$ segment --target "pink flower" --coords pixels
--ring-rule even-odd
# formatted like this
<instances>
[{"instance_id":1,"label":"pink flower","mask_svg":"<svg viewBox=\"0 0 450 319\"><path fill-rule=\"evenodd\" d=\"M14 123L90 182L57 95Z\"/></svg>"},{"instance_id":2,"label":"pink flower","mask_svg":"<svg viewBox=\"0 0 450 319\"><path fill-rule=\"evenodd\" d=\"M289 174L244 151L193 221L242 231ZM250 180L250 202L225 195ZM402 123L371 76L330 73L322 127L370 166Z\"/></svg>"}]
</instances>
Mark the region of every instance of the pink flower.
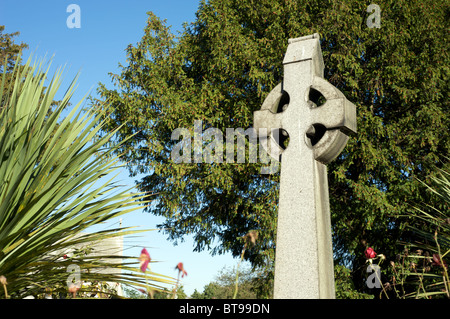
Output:
<instances>
[{"instance_id":1,"label":"pink flower","mask_svg":"<svg viewBox=\"0 0 450 319\"><path fill-rule=\"evenodd\" d=\"M371 247L368 247L365 252L365 254L366 258L370 259L375 258L377 254L376 253Z\"/></svg>"},{"instance_id":2,"label":"pink flower","mask_svg":"<svg viewBox=\"0 0 450 319\"><path fill-rule=\"evenodd\" d=\"M151 260L150 256L148 252L144 247L142 250L139 258L140 262L140 268L142 272L145 272L148 267L148 265Z\"/></svg>"},{"instance_id":3,"label":"pink flower","mask_svg":"<svg viewBox=\"0 0 450 319\"><path fill-rule=\"evenodd\" d=\"M186 274L187 276L187 273L184 268L183 265L184 264L180 262L180 264L179 262L175 268L176 270L177 268L180 274L181 271L182 275L182 279Z\"/></svg>"},{"instance_id":4,"label":"pink flower","mask_svg":"<svg viewBox=\"0 0 450 319\"><path fill-rule=\"evenodd\" d=\"M438 254L433 254L432 261L432 265L435 266L442 266L441 259L440 260L440 255ZM444 260L443 263L443 267L447 268L446 262Z\"/></svg>"},{"instance_id":5,"label":"pink flower","mask_svg":"<svg viewBox=\"0 0 450 319\"><path fill-rule=\"evenodd\" d=\"M81 288L75 285L71 285L68 289L69 292L72 293L72 297L75 298L76 298L77 291Z\"/></svg>"}]
</instances>

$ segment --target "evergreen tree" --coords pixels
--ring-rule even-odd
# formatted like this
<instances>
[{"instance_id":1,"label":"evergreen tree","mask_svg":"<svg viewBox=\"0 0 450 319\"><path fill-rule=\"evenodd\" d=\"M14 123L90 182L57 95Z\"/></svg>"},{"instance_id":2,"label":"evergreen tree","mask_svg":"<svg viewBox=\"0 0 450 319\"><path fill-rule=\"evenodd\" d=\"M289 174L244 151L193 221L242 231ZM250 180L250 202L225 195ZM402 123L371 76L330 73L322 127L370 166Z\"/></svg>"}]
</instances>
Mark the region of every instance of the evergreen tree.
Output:
<instances>
[{"instance_id":1,"label":"evergreen tree","mask_svg":"<svg viewBox=\"0 0 450 319\"><path fill-rule=\"evenodd\" d=\"M235 268L228 269L224 268L220 272L212 282L204 286L203 292L201 293L196 290L194 292L191 296L192 299L233 299L235 290L236 270ZM257 298L255 281L256 277L256 273L250 268L246 268L239 272L239 283L238 292L236 298L239 299L253 299Z\"/></svg>"},{"instance_id":2,"label":"evergreen tree","mask_svg":"<svg viewBox=\"0 0 450 319\"><path fill-rule=\"evenodd\" d=\"M20 34L19 32L9 33L4 33L5 26L0 25L0 72L3 72L4 63L6 58L7 71L8 73L12 71L16 62L18 56L21 50L28 48L28 45L24 43L18 44L14 43L14 38Z\"/></svg>"},{"instance_id":3,"label":"evergreen tree","mask_svg":"<svg viewBox=\"0 0 450 319\"><path fill-rule=\"evenodd\" d=\"M131 175L144 174L139 186L141 190L158 194L154 204L147 208L150 213L166 217L163 228L172 240L177 240L188 234L194 235L196 250L211 249L213 254L229 251L238 257L242 249L242 237L252 229L260 233L256 244L246 251L245 258L255 265L267 264L271 271L275 245L279 174L265 175L260 173L261 163L197 163L192 159L190 163L175 163L171 157L172 148L180 141L171 139L171 133L177 128L187 128L193 137L195 120L201 120L203 132L212 126L225 133L227 128L250 128L253 123L253 112L259 109L266 96L283 78L282 60L290 38L319 33L325 66L325 79L338 88L357 106L358 134L350 139L344 151L328 168L335 262L349 266L353 271L356 288L362 289L363 281L355 275L364 263L364 249L368 244L389 257L394 255L398 240L410 240L410 234L403 231L406 220L398 217L412 210L408 203L425 201L437 207L443 206L421 188L418 179L427 181L432 168L446 166L441 157L449 153L448 75L449 71L448 34L446 27L449 15L449 3L442 0L377 0L381 11L380 28L370 28L366 23L371 13L367 12L368 2L353 0L334 1L318 0L211 0L200 2L194 23L185 25L184 32L176 38L163 21L150 12L141 42L127 47L128 65L122 67L121 74L111 74L117 88L109 89L101 83L98 90L100 98L93 101L100 108L109 103L113 109L106 131L125 123L113 144L137 132L133 139L128 140L117 150L124 153Z\"/></svg>"},{"instance_id":4,"label":"evergreen tree","mask_svg":"<svg viewBox=\"0 0 450 319\"><path fill-rule=\"evenodd\" d=\"M16 61L20 63L21 61L18 56L21 50L28 48L28 45L24 43L18 44L15 43L14 38L20 34L19 32L8 33L4 33L5 26L0 25L0 73L3 73L3 69L6 67L4 88L10 88L11 77L11 73L13 69L16 64ZM4 94L1 101L0 112L4 106L6 97L5 99L6 94Z\"/></svg>"}]
</instances>

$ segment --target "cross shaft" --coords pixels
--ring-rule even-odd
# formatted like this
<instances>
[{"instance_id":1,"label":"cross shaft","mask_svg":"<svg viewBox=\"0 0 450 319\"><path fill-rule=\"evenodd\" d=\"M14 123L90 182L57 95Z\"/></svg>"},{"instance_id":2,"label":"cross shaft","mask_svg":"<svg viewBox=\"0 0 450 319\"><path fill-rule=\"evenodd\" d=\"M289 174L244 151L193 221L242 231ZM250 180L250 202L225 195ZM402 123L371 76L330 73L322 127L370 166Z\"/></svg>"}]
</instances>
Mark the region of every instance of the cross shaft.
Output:
<instances>
[{"instance_id":1,"label":"cross shaft","mask_svg":"<svg viewBox=\"0 0 450 319\"><path fill-rule=\"evenodd\" d=\"M268 96L264 102L260 111L254 112L254 126L257 132L264 127L267 131L272 139L276 130L283 129L289 136L289 143L285 149L281 146L269 151L273 157L281 157L280 189L276 249L274 298L335 298L331 232L326 164L333 160L344 148L350 132L356 132L356 115L355 106L345 99L344 95L332 85L322 78L324 67L318 34L309 36L290 40L284 60L284 80ZM308 99L311 88L316 89L327 99L326 103L318 107ZM288 97L289 104L277 113L283 95ZM317 137L314 141L311 136Z\"/></svg>"}]
</instances>

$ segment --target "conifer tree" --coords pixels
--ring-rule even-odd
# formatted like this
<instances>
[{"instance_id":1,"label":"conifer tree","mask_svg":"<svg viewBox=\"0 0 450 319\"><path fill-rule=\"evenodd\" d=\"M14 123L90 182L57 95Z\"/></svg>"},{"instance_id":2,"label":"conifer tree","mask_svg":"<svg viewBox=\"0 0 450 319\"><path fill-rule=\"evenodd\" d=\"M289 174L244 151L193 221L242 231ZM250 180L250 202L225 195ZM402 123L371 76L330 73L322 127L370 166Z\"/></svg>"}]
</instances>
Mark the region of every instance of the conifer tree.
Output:
<instances>
[{"instance_id":1,"label":"conifer tree","mask_svg":"<svg viewBox=\"0 0 450 319\"><path fill-rule=\"evenodd\" d=\"M259 109L266 96L283 78L282 60L290 38L319 33L325 66L325 79L342 91L357 107L358 134L350 139L344 151L328 168L335 262L349 266L355 271L364 261L364 249L368 244L388 256L394 255L398 240L408 240L409 233L403 231L406 220L398 217L411 210L409 203L424 201L439 207L440 203L423 190L418 179L427 181L433 168L448 165L441 157L449 154L449 115L448 92L449 54L447 25L450 5L444 0L379 0L381 26L372 28L366 23L372 12L367 12L368 2L353 0L334 1L318 0L211 0L200 2L194 23L186 24L180 36L173 35L164 21L149 12L142 40L126 49L128 59L120 74L111 74L116 87L112 90L101 84L98 91L100 97L93 102L99 106L110 103L114 109L107 130L127 122L116 139L121 140L134 133L140 132L117 151L125 152L131 175L144 174L139 186L141 190L158 193L156 201L149 209L150 213L166 217L163 227L170 239L177 240L188 234L194 235L197 250L212 249L212 253L230 252L239 257L243 244L241 238L252 229L258 231L259 236L255 245L246 251L245 258L255 265L270 264L274 258L279 174L265 175L260 173L261 163L174 163L170 154L177 141L171 140L171 133L177 128L188 128L193 137L194 120L202 120L203 131L213 126L225 133L227 128L250 128L253 123L253 112Z\"/></svg>"}]
</instances>

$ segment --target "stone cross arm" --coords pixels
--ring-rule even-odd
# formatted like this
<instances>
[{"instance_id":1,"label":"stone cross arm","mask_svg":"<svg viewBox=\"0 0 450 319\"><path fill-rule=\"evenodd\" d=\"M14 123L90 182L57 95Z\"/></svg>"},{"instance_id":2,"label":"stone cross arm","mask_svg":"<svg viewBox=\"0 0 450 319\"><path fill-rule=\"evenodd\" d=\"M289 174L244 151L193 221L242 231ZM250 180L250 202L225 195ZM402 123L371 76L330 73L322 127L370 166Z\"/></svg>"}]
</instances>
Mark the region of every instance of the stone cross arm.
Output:
<instances>
[{"instance_id":1,"label":"stone cross arm","mask_svg":"<svg viewBox=\"0 0 450 319\"><path fill-rule=\"evenodd\" d=\"M279 84L268 94L260 110L254 112L254 128L262 142L270 139L272 143L260 143L277 160L281 160L279 205L278 210L275 264L274 298L331 298L335 296L330 212L327 173L326 165L339 155L349 139L348 134L356 132L356 107L335 87L323 78L324 66L318 33L290 40L283 63L284 67L283 82ZM325 102L319 99L320 94Z\"/></svg>"},{"instance_id":2,"label":"stone cross arm","mask_svg":"<svg viewBox=\"0 0 450 319\"><path fill-rule=\"evenodd\" d=\"M305 91L304 100L308 106L310 115L309 126L306 132L307 136L311 137L316 136L311 145L314 149L315 159L326 164L330 162L341 153L348 140L348 134L357 133L355 105L345 98L345 96L339 90L324 79L318 76L313 76L311 81L310 90ZM266 129L268 134L274 135L274 130L287 127L288 118L284 112L289 106L288 104L281 106L282 112L277 113L280 109L279 104L283 102L281 101L284 93L280 82L267 97L262 105L261 110L254 112L254 127L257 132L261 129ZM318 107L313 102L309 100L309 95L311 88L321 93L326 100L324 104ZM283 150L279 147L268 151L275 158L279 161L279 156Z\"/></svg>"}]
</instances>

